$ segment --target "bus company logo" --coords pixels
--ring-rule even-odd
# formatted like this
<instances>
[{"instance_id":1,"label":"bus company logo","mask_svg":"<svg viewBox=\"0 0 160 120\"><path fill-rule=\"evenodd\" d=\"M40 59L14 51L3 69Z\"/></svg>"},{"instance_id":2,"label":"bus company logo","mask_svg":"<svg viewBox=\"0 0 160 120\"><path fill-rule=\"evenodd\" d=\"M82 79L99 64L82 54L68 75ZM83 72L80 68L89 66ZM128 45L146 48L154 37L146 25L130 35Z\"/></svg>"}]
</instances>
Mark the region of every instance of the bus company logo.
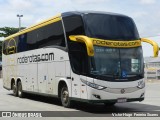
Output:
<instances>
[{"instance_id":1,"label":"bus company logo","mask_svg":"<svg viewBox=\"0 0 160 120\"><path fill-rule=\"evenodd\" d=\"M12 54L16 53L16 43L15 39L11 38L13 39L11 39L8 41L7 50L7 54Z\"/></svg>"},{"instance_id":2,"label":"bus company logo","mask_svg":"<svg viewBox=\"0 0 160 120\"><path fill-rule=\"evenodd\" d=\"M93 44L96 45L101 46L116 47L120 47L124 48L127 47L125 48L136 47L141 46L141 41L140 40L130 41L117 41L103 40L99 40L93 39Z\"/></svg>"},{"instance_id":3,"label":"bus company logo","mask_svg":"<svg viewBox=\"0 0 160 120\"><path fill-rule=\"evenodd\" d=\"M121 89L120 93L121 92L123 95L125 93L125 89Z\"/></svg>"},{"instance_id":4,"label":"bus company logo","mask_svg":"<svg viewBox=\"0 0 160 120\"><path fill-rule=\"evenodd\" d=\"M54 53L44 53L46 54L41 54L28 56L18 57L17 59L17 63L21 63L19 64L26 63L32 63L44 61L53 61L54 59Z\"/></svg>"}]
</instances>

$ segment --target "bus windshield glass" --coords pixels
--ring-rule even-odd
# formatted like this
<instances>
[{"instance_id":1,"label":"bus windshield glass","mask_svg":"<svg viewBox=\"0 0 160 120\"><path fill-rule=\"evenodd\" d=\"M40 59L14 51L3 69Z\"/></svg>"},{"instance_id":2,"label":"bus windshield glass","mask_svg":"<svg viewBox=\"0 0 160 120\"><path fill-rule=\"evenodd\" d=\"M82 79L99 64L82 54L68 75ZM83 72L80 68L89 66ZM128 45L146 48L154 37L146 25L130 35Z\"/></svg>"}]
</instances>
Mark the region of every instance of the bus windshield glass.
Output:
<instances>
[{"instance_id":1,"label":"bus windshield glass","mask_svg":"<svg viewBox=\"0 0 160 120\"><path fill-rule=\"evenodd\" d=\"M95 54L94 57L91 58L90 67L91 65L90 73L94 75L101 76L112 77L112 78L116 76L118 78L126 78L138 76L143 74L143 62L142 49L141 47L131 48L113 48L97 46L94 46L94 50Z\"/></svg>"},{"instance_id":2,"label":"bus windshield glass","mask_svg":"<svg viewBox=\"0 0 160 120\"><path fill-rule=\"evenodd\" d=\"M85 26L85 31L87 36L93 38L97 38L107 40L137 40L139 39L139 35L136 27L135 24L131 18L125 16L119 15L100 14L93 13L87 13L89 14L84 14L83 17L84 22Z\"/></svg>"}]
</instances>

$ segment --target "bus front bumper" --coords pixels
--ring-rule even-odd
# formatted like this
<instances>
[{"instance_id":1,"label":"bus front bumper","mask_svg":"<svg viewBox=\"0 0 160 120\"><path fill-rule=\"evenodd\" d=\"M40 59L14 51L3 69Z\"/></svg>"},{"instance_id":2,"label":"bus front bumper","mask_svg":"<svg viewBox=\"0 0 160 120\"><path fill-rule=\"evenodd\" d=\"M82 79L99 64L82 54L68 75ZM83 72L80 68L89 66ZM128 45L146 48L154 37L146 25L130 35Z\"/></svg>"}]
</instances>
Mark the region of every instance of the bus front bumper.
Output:
<instances>
[{"instance_id":1,"label":"bus front bumper","mask_svg":"<svg viewBox=\"0 0 160 120\"><path fill-rule=\"evenodd\" d=\"M88 100L88 103L118 103L118 99L112 99L110 100ZM139 101L140 102L144 100L144 98L129 98L131 99L126 99L126 102L130 102Z\"/></svg>"},{"instance_id":2,"label":"bus front bumper","mask_svg":"<svg viewBox=\"0 0 160 120\"><path fill-rule=\"evenodd\" d=\"M117 99L103 100L91 100L83 99L75 98L71 98L71 100L77 101L84 102L92 104L99 103L119 103L117 102L118 100ZM126 102L132 102L139 101L140 102L144 100L144 98L129 98L131 99L126 99Z\"/></svg>"}]
</instances>

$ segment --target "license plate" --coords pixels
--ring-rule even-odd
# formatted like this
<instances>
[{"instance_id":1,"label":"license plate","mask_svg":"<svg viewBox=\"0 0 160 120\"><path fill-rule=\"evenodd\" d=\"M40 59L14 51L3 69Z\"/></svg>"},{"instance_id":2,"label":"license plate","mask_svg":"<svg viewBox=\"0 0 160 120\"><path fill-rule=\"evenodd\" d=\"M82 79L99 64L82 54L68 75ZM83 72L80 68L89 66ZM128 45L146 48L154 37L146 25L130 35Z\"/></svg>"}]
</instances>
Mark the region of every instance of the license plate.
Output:
<instances>
[{"instance_id":1,"label":"license plate","mask_svg":"<svg viewBox=\"0 0 160 120\"><path fill-rule=\"evenodd\" d=\"M127 99L125 98L121 98L117 99L118 104L119 103L122 103L127 102Z\"/></svg>"}]
</instances>

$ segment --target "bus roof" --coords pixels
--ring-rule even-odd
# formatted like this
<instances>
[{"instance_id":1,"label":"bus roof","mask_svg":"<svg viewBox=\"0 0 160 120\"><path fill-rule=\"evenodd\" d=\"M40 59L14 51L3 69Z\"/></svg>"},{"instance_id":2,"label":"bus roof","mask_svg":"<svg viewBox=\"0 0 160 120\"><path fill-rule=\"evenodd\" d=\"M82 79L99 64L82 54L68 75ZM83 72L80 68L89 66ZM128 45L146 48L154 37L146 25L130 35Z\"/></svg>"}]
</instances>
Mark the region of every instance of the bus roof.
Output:
<instances>
[{"instance_id":1,"label":"bus roof","mask_svg":"<svg viewBox=\"0 0 160 120\"><path fill-rule=\"evenodd\" d=\"M8 40L15 37L23 34L34 30L39 28L45 26L54 22L56 22L60 20L61 20L61 16L64 17L70 16L73 15L81 15L91 13L103 14L117 16L129 17L121 14L106 12L92 11L72 11L70 12L65 12L61 14L59 14L55 16L45 20L37 24L31 26L25 29L21 30L21 31L9 36L4 39L4 40Z\"/></svg>"},{"instance_id":2,"label":"bus roof","mask_svg":"<svg viewBox=\"0 0 160 120\"><path fill-rule=\"evenodd\" d=\"M115 16L119 16L128 17L128 16L121 14L109 12L95 11L72 11L68 12L62 13L62 17L64 17L74 15L80 15L92 13L99 14L111 15Z\"/></svg>"}]
</instances>

